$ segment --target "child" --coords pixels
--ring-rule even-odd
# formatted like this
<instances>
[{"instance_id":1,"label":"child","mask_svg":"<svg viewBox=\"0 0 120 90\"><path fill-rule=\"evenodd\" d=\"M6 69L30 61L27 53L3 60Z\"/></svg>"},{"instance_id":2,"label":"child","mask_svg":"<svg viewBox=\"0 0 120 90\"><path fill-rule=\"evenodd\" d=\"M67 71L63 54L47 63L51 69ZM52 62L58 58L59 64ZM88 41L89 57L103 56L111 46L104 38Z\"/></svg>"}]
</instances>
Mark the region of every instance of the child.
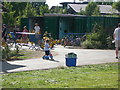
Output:
<instances>
[{"instance_id":1,"label":"child","mask_svg":"<svg viewBox=\"0 0 120 90\"><path fill-rule=\"evenodd\" d=\"M50 53L50 49L49 40L46 40L44 47L45 54L47 57Z\"/></svg>"},{"instance_id":2,"label":"child","mask_svg":"<svg viewBox=\"0 0 120 90\"><path fill-rule=\"evenodd\" d=\"M46 56L46 59L49 59L49 56L52 60L53 58L53 57L51 53L50 54L50 49L49 40L46 40L44 47L45 55L43 57L44 60Z\"/></svg>"}]
</instances>

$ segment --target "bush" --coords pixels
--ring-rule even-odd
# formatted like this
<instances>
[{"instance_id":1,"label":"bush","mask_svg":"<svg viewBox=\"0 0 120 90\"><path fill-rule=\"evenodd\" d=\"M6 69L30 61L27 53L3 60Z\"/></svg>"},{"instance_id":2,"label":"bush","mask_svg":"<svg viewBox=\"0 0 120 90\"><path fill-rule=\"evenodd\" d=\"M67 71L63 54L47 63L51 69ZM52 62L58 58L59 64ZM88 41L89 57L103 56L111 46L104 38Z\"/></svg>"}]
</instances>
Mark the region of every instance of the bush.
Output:
<instances>
[{"instance_id":1,"label":"bush","mask_svg":"<svg viewBox=\"0 0 120 90\"><path fill-rule=\"evenodd\" d=\"M87 40L85 41L80 45L84 48L91 49L93 48L91 41Z\"/></svg>"},{"instance_id":2,"label":"bush","mask_svg":"<svg viewBox=\"0 0 120 90\"><path fill-rule=\"evenodd\" d=\"M16 59L19 53L19 48L20 47L16 46L16 49L12 51L12 49L11 51L8 45L7 45L3 48L2 49L2 59L6 60L10 60L12 56L13 57L16 57Z\"/></svg>"},{"instance_id":3,"label":"bush","mask_svg":"<svg viewBox=\"0 0 120 90\"><path fill-rule=\"evenodd\" d=\"M114 49L114 44L112 42L113 38L110 36L109 36L105 39L107 39L107 45L108 49Z\"/></svg>"},{"instance_id":4,"label":"bush","mask_svg":"<svg viewBox=\"0 0 120 90\"><path fill-rule=\"evenodd\" d=\"M95 24L93 30L92 34L86 35L86 40L82 43L82 47L85 48L94 48L99 49L108 48L107 39L107 34L103 28L103 27L97 24Z\"/></svg>"},{"instance_id":5,"label":"bush","mask_svg":"<svg viewBox=\"0 0 120 90\"><path fill-rule=\"evenodd\" d=\"M83 48L93 49L96 48L101 48L101 42L100 41L96 41L90 40L92 41L87 40L83 42L82 45Z\"/></svg>"},{"instance_id":6,"label":"bush","mask_svg":"<svg viewBox=\"0 0 120 90\"><path fill-rule=\"evenodd\" d=\"M10 60L10 53L11 51L8 45L6 45L5 48L2 49L2 59Z\"/></svg>"}]
</instances>

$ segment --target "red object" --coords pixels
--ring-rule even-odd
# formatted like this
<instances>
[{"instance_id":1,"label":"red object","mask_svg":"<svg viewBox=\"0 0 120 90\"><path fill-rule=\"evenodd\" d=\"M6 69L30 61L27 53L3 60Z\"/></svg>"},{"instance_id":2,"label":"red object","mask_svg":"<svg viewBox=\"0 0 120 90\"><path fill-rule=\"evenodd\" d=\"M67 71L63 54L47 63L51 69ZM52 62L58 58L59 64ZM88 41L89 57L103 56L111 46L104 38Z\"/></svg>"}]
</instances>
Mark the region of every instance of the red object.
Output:
<instances>
[{"instance_id":1,"label":"red object","mask_svg":"<svg viewBox=\"0 0 120 90\"><path fill-rule=\"evenodd\" d=\"M52 54L49 55L52 56Z\"/></svg>"},{"instance_id":2,"label":"red object","mask_svg":"<svg viewBox=\"0 0 120 90\"><path fill-rule=\"evenodd\" d=\"M27 40L27 35L25 34L22 35L23 40ZM28 30L26 29L24 29L23 32L28 32Z\"/></svg>"},{"instance_id":3,"label":"red object","mask_svg":"<svg viewBox=\"0 0 120 90\"><path fill-rule=\"evenodd\" d=\"M26 29L24 29L23 32L28 32L28 30ZM23 34L23 37L28 35Z\"/></svg>"}]
</instances>

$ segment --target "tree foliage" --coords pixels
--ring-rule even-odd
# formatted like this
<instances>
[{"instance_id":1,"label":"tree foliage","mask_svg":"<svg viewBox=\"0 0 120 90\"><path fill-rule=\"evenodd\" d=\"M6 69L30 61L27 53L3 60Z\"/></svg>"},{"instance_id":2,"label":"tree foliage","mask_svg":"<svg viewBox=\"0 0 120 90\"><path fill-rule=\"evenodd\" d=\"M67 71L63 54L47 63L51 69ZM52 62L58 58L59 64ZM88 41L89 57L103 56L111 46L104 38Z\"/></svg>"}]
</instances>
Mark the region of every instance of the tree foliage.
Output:
<instances>
[{"instance_id":1,"label":"tree foliage","mask_svg":"<svg viewBox=\"0 0 120 90\"><path fill-rule=\"evenodd\" d=\"M104 30L103 26L97 23L94 24L93 32L90 34L86 35L86 40L82 43L82 47L85 48L97 48L102 49L109 48L109 49L113 48L112 41L113 40L111 36Z\"/></svg>"},{"instance_id":2,"label":"tree foliage","mask_svg":"<svg viewBox=\"0 0 120 90\"><path fill-rule=\"evenodd\" d=\"M37 14L36 8L33 7L31 3L27 2L4 2L4 7L6 8L8 12L6 13L1 14L4 16L2 16L3 18L3 23L7 24L9 26L19 25L18 26L20 25L20 21L22 17L37 16L40 14Z\"/></svg>"},{"instance_id":3,"label":"tree foliage","mask_svg":"<svg viewBox=\"0 0 120 90\"><path fill-rule=\"evenodd\" d=\"M68 10L67 12L67 8L64 8L64 9L58 6L57 6L53 9L49 11L52 13L56 13L63 14L67 14Z\"/></svg>"},{"instance_id":4,"label":"tree foliage","mask_svg":"<svg viewBox=\"0 0 120 90\"><path fill-rule=\"evenodd\" d=\"M15 16L15 11L13 11L13 5L9 2L5 2L4 5L5 9L6 7L8 11L7 13L3 13L2 15L3 19L3 23L7 24L9 26L13 26L15 23L15 19L14 14Z\"/></svg>"},{"instance_id":5,"label":"tree foliage","mask_svg":"<svg viewBox=\"0 0 120 90\"><path fill-rule=\"evenodd\" d=\"M83 11L81 7L79 14L78 12L78 15L85 15L86 14L84 10Z\"/></svg>"},{"instance_id":6,"label":"tree foliage","mask_svg":"<svg viewBox=\"0 0 120 90\"><path fill-rule=\"evenodd\" d=\"M97 6L94 11L93 14L93 15L98 16L100 15L100 8Z\"/></svg>"},{"instance_id":7,"label":"tree foliage","mask_svg":"<svg viewBox=\"0 0 120 90\"><path fill-rule=\"evenodd\" d=\"M118 2L114 2L112 5L112 7L120 12L120 1Z\"/></svg>"},{"instance_id":8,"label":"tree foliage","mask_svg":"<svg viewBox=\"0 0 120 90\"><path fill-rule=\"evenodd\" d=\"M23 11L25 8L27 4L28 3L22 2L11 2L12 6L13 4L13 8L12 8L14 12L15 10L15 17L19 16L19 15L23 15ZM20 13L21 13L22 14L20 14Z\"/></svg>"},{"instance_id":9,"label":"tree foliage","mask_svg":"<svg viewBox=\"0 0 120 90\"><path fill-rule=\"evenodd\" d=\"M88 16L94 15L98 15L99 13L99 8L95 2L91 2L86 6L85 10L85 14Z\"/></svg>"},{"instance_id":10,"label":"tree foliage","mask_svg":"<svg viewBox=\"0 0 120 90\"><path fill-rule=\"evenodd\" d=\"M49 13L49 6L47 5L43 6L45 5L41 5L40 8L40 15L44 15L44 13Z\"/></svg>"},{"instance_id":11,"label":"tree foliage","mask_svg":"<svg viewBox=\"0 0 120 90\"><path fill-rule=\"evenodd\" d=\"M27 4L24 10L23 11L23 17L36 16L37 16L37 12L35 8L33 8L31 3L27 3Z\"/></svg>"}]
</instances>

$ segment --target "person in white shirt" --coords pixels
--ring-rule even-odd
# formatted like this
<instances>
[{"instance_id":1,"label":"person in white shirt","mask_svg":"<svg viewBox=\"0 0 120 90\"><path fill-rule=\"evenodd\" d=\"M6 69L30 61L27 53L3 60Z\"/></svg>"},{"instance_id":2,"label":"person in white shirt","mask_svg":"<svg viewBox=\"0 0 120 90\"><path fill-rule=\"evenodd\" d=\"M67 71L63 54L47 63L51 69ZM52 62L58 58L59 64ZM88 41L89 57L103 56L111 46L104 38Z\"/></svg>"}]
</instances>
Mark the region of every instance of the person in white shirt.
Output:
<instances>
[{"instance_id":1,"label":"person in white shirt","mask_svg":"<svg viewBox=\"0 0 120 90\"><path fill-rule=\"evenodd\" d=\"M40 34L40 26L39 28L38 23L35 23L35 28L34 26L35 34Z\"/></svg>"},{"instance_id":2,"label":"person in white shirt","mask_svg":"<svg viewBox=\"0 0 120 90\"><path fill-rule=\"evenodd\" d=\"M120 24L119 22L118 26L114 31L113 38L114 36L116 50L116 59L118 59L118 52L120 45Z\"/></svg>"},{"instance_id":3,"label":"person in white shirt","mask_svg":"<svg viewBox=\"0 0 120 90\"><path fill-rule=\"evenodd\" d=\"M40 26L39 28L38 23L35 23L35 27L34 27L36 39L37 39L38 45L40 45L40 41L41 37L39 34L41 33L40 30Z\"/></svg>"},{"instance_id":4,"label":"person in white shirt","mask_svg":"<svg viewBox=\"0 0 120 90\"><path fill-rule=\"evenodd\" d=\"M50 55L50 49L49 40L46 40L44 47L45 55L46 56Z\"/></svg>"}]
</instances>

